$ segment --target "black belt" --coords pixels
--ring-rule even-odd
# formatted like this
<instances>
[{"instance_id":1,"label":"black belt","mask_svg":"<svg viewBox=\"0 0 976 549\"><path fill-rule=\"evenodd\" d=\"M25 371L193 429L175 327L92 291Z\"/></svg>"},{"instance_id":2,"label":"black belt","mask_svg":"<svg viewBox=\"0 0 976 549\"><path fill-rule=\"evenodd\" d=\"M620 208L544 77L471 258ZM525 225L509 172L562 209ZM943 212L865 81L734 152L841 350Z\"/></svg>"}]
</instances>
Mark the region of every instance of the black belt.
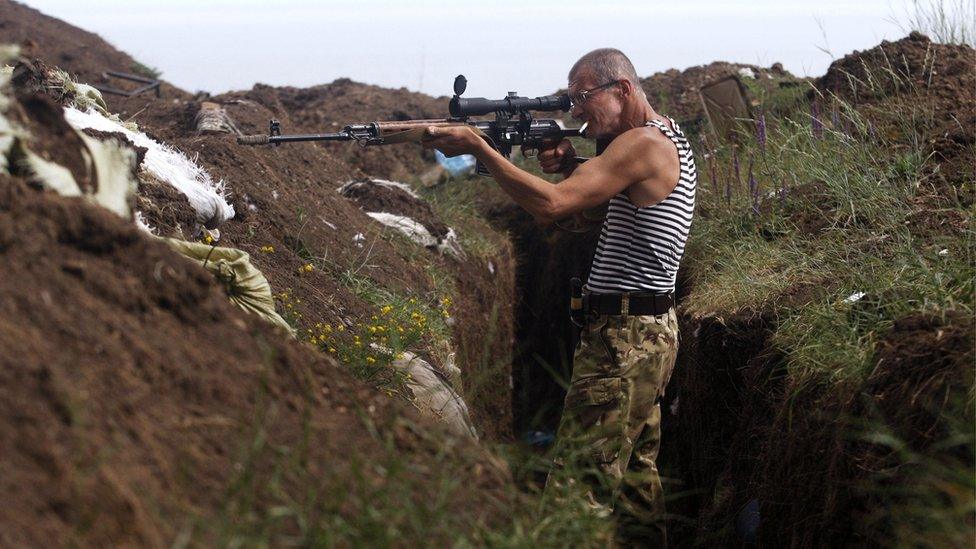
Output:
<instances>
[{"instance_id":1,"label":"black belt","mask_svg":"<svg viewBox=\"0 0 976 549\"><path fill-rule=\"evenodd\" d=\"M600 315L657 315L666 314L674 305L673 294L651 294L647 293L625 294L590 294L582 295L581 303L576 302L572 305L580 305L577 310L581 309L585 312Z\"/></svg>"}]
</instances>

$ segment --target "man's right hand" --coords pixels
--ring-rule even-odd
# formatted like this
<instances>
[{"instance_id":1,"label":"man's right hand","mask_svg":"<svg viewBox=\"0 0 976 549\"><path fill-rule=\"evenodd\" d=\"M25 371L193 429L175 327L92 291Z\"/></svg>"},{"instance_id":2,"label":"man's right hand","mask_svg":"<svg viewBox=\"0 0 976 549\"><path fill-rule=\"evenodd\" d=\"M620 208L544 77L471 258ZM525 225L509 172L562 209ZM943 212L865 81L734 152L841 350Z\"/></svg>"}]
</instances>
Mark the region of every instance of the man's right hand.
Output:
<instances>
[{"instance_id":1,"label":"man's right hand","mask_svg":"<svg viewBox=\"0 0 976 549\"><path fill-rule=\"evenodd\" d=\"M548 146L544 145L540 150L538 156L538 161L543 172L549 174L555 174L559 173L568 176L575 168L577 163L574 159L576 155L575 150L571 142L567 139L563 139Z\"/></svg>"}]
</instances>

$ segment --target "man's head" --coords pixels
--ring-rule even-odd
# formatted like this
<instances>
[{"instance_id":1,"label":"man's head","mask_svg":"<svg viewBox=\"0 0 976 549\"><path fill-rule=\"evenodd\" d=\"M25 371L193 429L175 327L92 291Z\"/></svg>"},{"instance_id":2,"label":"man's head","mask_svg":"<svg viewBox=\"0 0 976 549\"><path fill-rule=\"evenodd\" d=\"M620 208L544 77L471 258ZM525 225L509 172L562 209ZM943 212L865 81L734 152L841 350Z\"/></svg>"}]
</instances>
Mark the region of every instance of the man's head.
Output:
<instances>
[{"instance_id":1,"label":"man's head","mask_svg":"<svg viewBox=\"0 0 976 549\"><path fill-rule=\"evenodd\" d=\"M574 104L571 112L574 117L588 123L587 134L596 137L614 136L629 128L627 118L646 99L632 62L621 51L611 48L600 48L584 55L574 64L568 75L569 92Z\"/></svg>"}]
</instances>

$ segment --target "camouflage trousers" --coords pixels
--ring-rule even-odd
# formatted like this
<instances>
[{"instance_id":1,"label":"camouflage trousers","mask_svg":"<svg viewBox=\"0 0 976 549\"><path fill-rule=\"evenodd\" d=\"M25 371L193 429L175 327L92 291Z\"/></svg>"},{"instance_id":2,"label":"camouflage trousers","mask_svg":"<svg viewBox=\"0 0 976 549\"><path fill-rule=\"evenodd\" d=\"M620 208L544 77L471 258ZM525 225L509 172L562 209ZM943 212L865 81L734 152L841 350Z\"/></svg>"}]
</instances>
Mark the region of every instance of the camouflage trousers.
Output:
<instances>
[{"instance_id":1,"label":"camouflage trousers","mask_svg":"<svg viewBox=\"0 0 976 549\"><path fill-rule=\"evenodd\" d=\"M612 511L618 521L618 539L629 546L665 547L666 543L663 490L656 463L660 442L661 409L659 401L671 375L678 349L678 325L674 308L667 313L655 316L601 316L591 319L583 329L574 357L572 377L557 435L557 468L565 467L568 474L581 476L583 495L596 505Z\"/></svg>"}]
</instances>

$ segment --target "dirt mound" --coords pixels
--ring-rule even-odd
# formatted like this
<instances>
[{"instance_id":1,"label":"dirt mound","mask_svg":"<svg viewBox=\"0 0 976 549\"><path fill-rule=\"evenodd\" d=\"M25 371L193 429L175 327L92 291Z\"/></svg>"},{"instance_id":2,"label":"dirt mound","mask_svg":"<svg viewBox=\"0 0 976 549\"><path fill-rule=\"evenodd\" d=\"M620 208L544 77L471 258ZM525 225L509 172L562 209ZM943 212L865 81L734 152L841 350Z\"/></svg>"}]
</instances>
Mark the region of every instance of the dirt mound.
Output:
<instances>
[{"instance_id":1,"label":"dirt mound","mask_svg":"<svg viewBox=\"0 0 976 549\"><path fill-rule=\"evenodd\" d=\"M103 76L104 71L111 70L132 73L155 78L158 74L135 60L129 55L117 49L96 34L88 32L22 4L9 0L0 0L0 34L3 42L19 44L25 57L41 59L49 65L59 67L73 76L75 80L92 84L103 84L126 90L134 89L138 84L116 80L110 81ZM106 97L115 112L123 112L128 105L134 113L152 94L131 98L112 96ZM163 96L169 98L185 96L185 92L164 82L161 89Z\"/></svg>"},{"instance_id":2,"label":"dirt mound","mask_svg":"<svg viewBox=\"0 0 976 549\"><path fill-rule=\"evenodd\" d=\"M466 262L453 262L422 249L420 258L391 232L336 192L341 183L364 176L362 172L321 146L310 144L258 148L237 146L230 135L197 136L193 123L203 100L219 102L244 133L266 133L269 118L280 119L287 131L302 129L292 124L289 109L305 112L296 101L285 106L274 87L258 86L246 92L235 92L213 98L164 87L162 99L149 93L128 99L106 95L109 110L136 124L148 135L187 154L218 181L223 180L234 203L237 217L221 226L222 244L249 251L253 263L266 275L276 293L286 293L290 298L288 314L302 331L320 322L351 327L368 322L376 307L349 289L366 283L393 293L438 303L447 290L463 292L454 298L457 327L451 331L460 368L469 387L490 382L508 388L508 371L504 358L511 350L511 262L506 244L495 247L500 255L475 256ZM390 90L340 81L317 91L323 104L336 93L347 97L338 109L354 109L347 114L328 110L346 122L373 119L434 115L427 109L434 99L400 90ZM144 220L161 234L186 237L191 223L183 196L160 182L142 177L138 202ZM71 45L59 43L59 36L98 38L18 4L3 3L8 26L27 36L36 28L57 28L41 37L51 47L38 53L43 59L58 58L48 51L72 51ZM506 391L495 391L481 398L465 394L480 432L488 439L503 437L510 432L510 399ZM72 69L71 73L91 75L125 57L111 57L116 50L103 43L91 46L88 72ZM387 104L400 106L402 113L367 110L360 101L382 103L387 91L394 97ZM477 327L496 317L498 328L487 335ZM404 153L401 147L388 147L393 157ZM292 99L302 90L292 89L285 96ZM335 149L355 152L355 145ZM316 93L304 94L313 104Z\"/></svg>"},{"instance_id":3,"label":"dirt mound","mask_svg":"<svg viewBox=\"0 0 976 549\"><path fill-rule=\"evenodd\" d=\"M310 132L322 133L338 131L346 125L388 120L428 119L449 117L447 97L436 98L404 89L389 89L355 82L348 79L339 79L331 83L307 88L281 87L273 89L295 126L284 130L289 133ZM432 167L434 159L431 152L413 144L362 148L346 143L324 145L334 154L357 166L371 176L411 181ZM258 85L252 90L259 93L267 92L267 87Z\"/></svg>"},{"instance_id":4,"label":"dirt mound","mask_svg":"<svg viewBox=\"0 0 976 549\"><path fill-rule=\"evenodd\" d=\"M434 486L446 471L469 479L452 508L490 517L492 504L472 494L488 494L472 487L502 486L492 467L448 460L436 467L429 466L437 450L408 430L402 419L419 420L342 371L329 358L308 351L232 305L210 275L110 213L85 202L32 191L16 179L0 178L0 311L0 357L0 440L6 449L0 457L5 492L17 503L0 509L3 545L106 544L165 545L190 527L196 539L215 541L220 534L220 508L231 512L256 478L276 477L274 484L286 490L314 488L324 494L355 494L358 474L381 486L390 481L382 472L359 464L385 462L392 442L408 476L416 475L419 486ZM250 512L264 514L281 496L262 492L251 494ZM276 529L276 535L295 535L299 526L288 520ZM342 515L362 512L354 498L342 504ZM405 499L425 506L426 488ZM300 460L283 459L280 450L290 448Z\"/></svg>"},{"instance_id":5,"label":"dirt mound","mask_svg":"<svg viewBox=\"0 0 976 549\"><path fill-rule=\"evenodd\" d=\"M100 81L103 70L118 70L130 72L137 68L135 60L127 54L118 50L94 33L88 32L20 3L9 0L0 0L0 33L3 37L3 42L21 44L24 56L43 58L47 63L58 66L81 79L90 82Z\"/></svg>"},{"instance_id":6,"label":"dirt mound","mask_svg":"<svg viewBox=\"0 0 976 549\"><path fill-rule=\"evenodd\" d=\"M641 80L641 85L655 110L673 117L683 125L703 120L705 115L698 92L702 86L729 76L738 76L744 83L761 88L765 86L778 86L781 81L795 79L777 63L768 68L764 68L753 65L722 62L714 62L707 65L691 67L682 71L675 69L653 74Z\"/></svg>"},{"instance_id":7,"label":"dirt mound","mask_svg":"<svg viewBox=\"0 0 976 549\"><path fill-rule=\"evenodd\" d=\"M354 202L366 212L385 212L411 218L421 224L436 238L444 238L448 233L449 227L439 218L428 203L404 189L394 185L367 179L351 182L343 186L341 193Z\"/></svg>"},{"instance_id":8,"label":"dirt mound","mask_svg":"<svg viewBox=\"0 0 976 549\"><path fill-rule=\"evenodd\" d=\"M952 394L973 385L973 366L976 362L976 350L974 346L974 318L951 311L946 317L918 313L898 320L889 334L879 342L877 354L877 367L866 384L866 392L873 396L882 412L890 419L890 423L901 426L905 431L900 434L917 449L923 449L934 441L943 439L946 434L941 432L940 413Z\"/></svg>"},{"instance_id":9,"label":"dirt mound","mask_svg":"<svg viewBox=\"0 0 976 549\"><path fill-rule=\"evenodd\" d=\"M468 387L483 387L489 381L508 387L508 369L501 357L510 354L512 301L509 297L513 265L504 245L495 256L456 261L426 251L419 259L415 250L406 248L393 233L337 192L347 181L362 178L364 173L335 155L332 149L313 143L290 144L278 147L249 147L237 145L232 135L196 135L192 123L203 97L184 100L158 100L148 103L136 117L144 131L191 156L217 180L224 180L233 198L236 217L221 227L221 244L239 248L251 254L252 262L263 272L276 292L290 295L289 313L302 331L319 323L352 327L376 314L375 306L349 290L349 284L367 282L388 292L419 297L434 303L442 299L439 272L446 272L460 294L454 298L457 320L452 334L459 364ZM260 87L206 99L221 105L244 133L267 132L267 121L274 117L286 122L289 114L272 88ZM496 390L479 396L463 391L479 432L488 440L507 437L511 430L510 394ZM162 234L180 234L186 222L173 216L183 207L182 196L163 196L154 185L142 185L144 199L151 192L153 205L145 215ZM498 329L487 334L475 328L496 317ZM392 151L400 145L383 148Z\"/></svg>"},{"instance_id":10,"label":"dirt mound","mask_svg":"<svg viewBox=\"0 0 976 549\"><path fill-rule=\"evenodd\" d=\"M825 95L833 94L855 106L879 126L879 130L905 143L916 139L935 154L934 161L940 165L935 176L950 186L959 186L976 178L973 160L976 155L976 50L967 45L937 44L916 31L896 42L885 41L876 47L862 52L856 51L832 63L827 72L817 83L818 89ZM885 120L884 113L898 110L893 105L915 104L920 115L906 129L904 121Z\"/></svg>"}]
</instances>

